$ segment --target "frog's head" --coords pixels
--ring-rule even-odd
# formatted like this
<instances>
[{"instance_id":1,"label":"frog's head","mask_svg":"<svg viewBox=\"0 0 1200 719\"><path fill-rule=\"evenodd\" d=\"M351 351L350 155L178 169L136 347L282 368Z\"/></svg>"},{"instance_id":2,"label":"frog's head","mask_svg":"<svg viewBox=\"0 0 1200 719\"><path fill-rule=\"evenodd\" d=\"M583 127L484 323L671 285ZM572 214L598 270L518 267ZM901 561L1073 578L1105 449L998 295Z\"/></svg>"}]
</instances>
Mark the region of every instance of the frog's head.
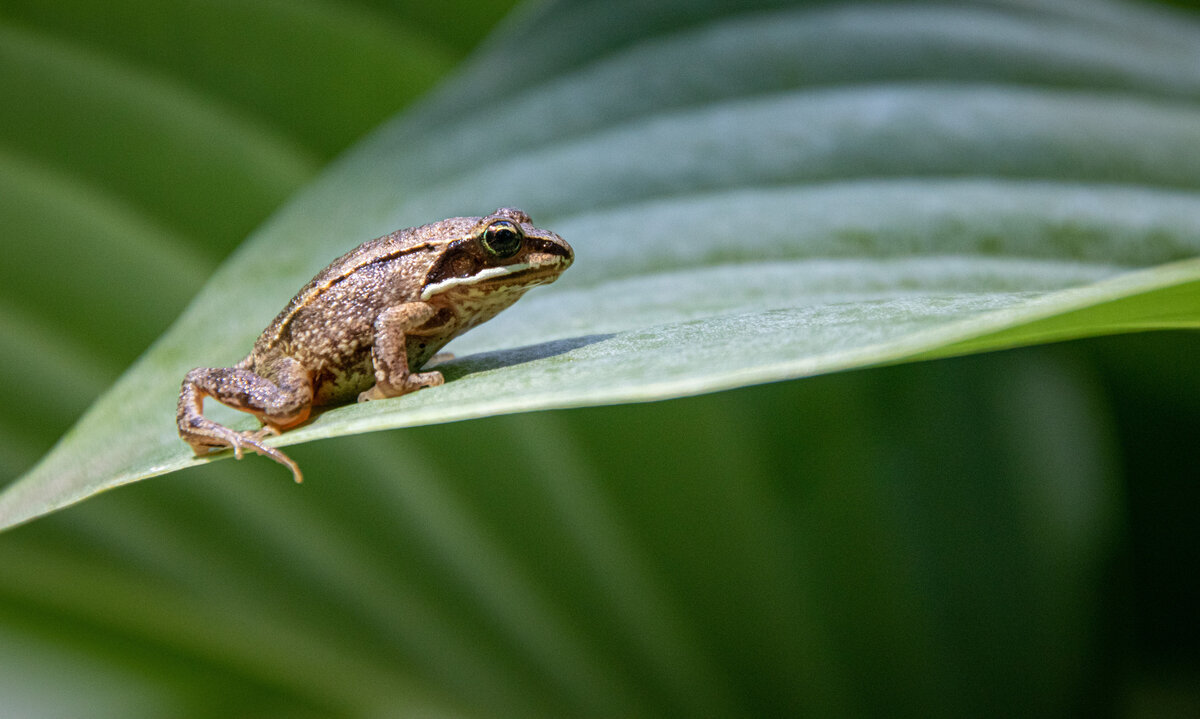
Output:
<instances>
[{"instance_id":1,"label":"frog's head","mask_svg":"<svg viewBox=\"0 0 1200 719\"><path fill-rule=\"evenodd\" d=\"M440 256L427 273L420 298L427 301L436 296L463 293L476 295L504 290L503 294L520 293L531 287L552 282L573 262L574 254L571 246L555 233L535 227L527 214L518 209L500 208L487 216L479 218L463 236L445 246Z\"/></svg>"}]
</instances>

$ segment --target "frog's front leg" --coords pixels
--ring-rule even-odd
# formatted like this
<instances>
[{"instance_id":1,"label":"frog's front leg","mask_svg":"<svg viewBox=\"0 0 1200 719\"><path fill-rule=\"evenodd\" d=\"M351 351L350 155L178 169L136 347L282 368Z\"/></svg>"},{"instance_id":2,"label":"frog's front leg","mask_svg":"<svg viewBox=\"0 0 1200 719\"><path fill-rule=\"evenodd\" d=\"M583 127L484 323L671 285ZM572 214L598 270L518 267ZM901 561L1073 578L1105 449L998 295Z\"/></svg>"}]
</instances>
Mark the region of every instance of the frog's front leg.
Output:
<instances>
[{"instance_id":1,"label":"frog's front leg","mask_svg":"<svg viewBox=\"0 0 1200 719\"><path fill-rule=\"evenodd\" d=\"M440 385L444 382L443 374L436 371L416 373L410 371L407 353L406 333L428 322L437 311L433 306L424 302L411 302L388 308L379 315L374 324L374 340L372 356L376 384L358 396L360 402L399 396L426 387Z\"/></svg>"},{"instance_id":2,"label":"frog's front leg","mask_svg":"<svg viewBox=\"0 0 1200 719\"><path fill-rule=\"evenodd\" d=\"M247 448L289 467L297 483L303 479L296 463L279 450L265 445L261 440L267 433L276 434L307 419L310 412L313 395L311 379L299 362L285 356L273 365L274 382L252 371L242 364L231 368L200 368L189 371L183 382L177 409L177 423L180 436L192 447L197 456L204 456L211 448L232 447L238 460ZM265 424L259 431L238 432L206 418L202 415L204 398L210 396L232 408L254 414Z\"/></svg>"}]
</instances>

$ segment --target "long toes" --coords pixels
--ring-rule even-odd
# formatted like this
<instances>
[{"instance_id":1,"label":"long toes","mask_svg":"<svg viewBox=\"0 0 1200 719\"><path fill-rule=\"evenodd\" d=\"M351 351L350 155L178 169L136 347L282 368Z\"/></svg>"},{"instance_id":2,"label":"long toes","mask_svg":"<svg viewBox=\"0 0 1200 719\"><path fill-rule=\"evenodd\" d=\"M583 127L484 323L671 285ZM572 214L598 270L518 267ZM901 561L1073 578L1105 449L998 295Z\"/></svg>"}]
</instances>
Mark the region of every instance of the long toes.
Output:
<instances>
[{"instance_id":1,"label":"long toes","mask_svg":"<svg viewBox=\"0 0 1200 719\"><path fill-rule=\"evenodd\" d=\"M263 444L261 440L264 432L271 433L268 426L256 431L243 433L238 435L238 449L240 450L242 446L253 451L262 456L267 457L285 466L291 470L295 483L302 483L302 474L297 464L289 457L280 450ZM274 434L278 434L277 430Z\"/></svg>"}]
</instances>

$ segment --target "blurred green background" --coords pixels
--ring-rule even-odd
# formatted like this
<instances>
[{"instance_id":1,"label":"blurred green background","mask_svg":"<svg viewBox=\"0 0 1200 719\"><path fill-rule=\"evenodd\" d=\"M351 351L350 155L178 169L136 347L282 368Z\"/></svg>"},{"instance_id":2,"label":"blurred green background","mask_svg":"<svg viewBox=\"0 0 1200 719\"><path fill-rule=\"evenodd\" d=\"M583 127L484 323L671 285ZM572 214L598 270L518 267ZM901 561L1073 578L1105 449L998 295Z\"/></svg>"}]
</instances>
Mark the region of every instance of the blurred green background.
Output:
<instances>
[{"instance_id":1,"label":"blurred green background","mask_svg":"<svg viewBox=\"0 0 1200 719\"><path fill-rule=\"evenodd\" d=\"M290 449L312 480L298 491L268 461L223 462L126 488L0 536L0 716L830 716L899 715L1194 716L1200 714L1200 659L1197 431L1200 426L1200 338L1193 332L1102 339L801 380L659 403L519 415L320 442ZM175 317L218 263L268 214L354 140L446 77L508 12L510 3L310 2L0 2L0 390L0 479L20 475Z\"/></svg>"}]
</instances>

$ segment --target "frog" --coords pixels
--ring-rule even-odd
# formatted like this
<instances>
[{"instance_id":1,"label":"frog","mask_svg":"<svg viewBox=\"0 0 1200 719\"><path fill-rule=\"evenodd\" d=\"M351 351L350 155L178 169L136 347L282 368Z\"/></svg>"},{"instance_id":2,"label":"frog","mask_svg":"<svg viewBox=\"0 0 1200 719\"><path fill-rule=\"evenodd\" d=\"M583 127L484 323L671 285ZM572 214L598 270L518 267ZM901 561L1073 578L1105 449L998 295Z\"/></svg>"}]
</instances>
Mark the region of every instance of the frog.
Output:
<instances>
[{"instance_id":1,"label":"frog","mask_svg":"<svg viewBox=\"0 0 1200 719\"><path fill-rule=\"evenodd\" d=\"M483 217L453 217L417 227L402 229L364 243L333 261L304 286L256 339L249 354L232 367L194 368L183 377L177 408L177 431L198 457L229 448L239 460L247 450L269 458L290 469L296 482L302 482L301 469L290 457L263 441L308 421L314 409L333 405L389 399L445 383L444 374L431 367L443 356L437 354L450 340L498 315L533 287L555 281L574 261L574 249L556 233L535 227L526 212L503 206ZM204 416L204 400L208 397L256 417L262 425L256 430L236 431Z\"/></svg>"}]
</instances>

